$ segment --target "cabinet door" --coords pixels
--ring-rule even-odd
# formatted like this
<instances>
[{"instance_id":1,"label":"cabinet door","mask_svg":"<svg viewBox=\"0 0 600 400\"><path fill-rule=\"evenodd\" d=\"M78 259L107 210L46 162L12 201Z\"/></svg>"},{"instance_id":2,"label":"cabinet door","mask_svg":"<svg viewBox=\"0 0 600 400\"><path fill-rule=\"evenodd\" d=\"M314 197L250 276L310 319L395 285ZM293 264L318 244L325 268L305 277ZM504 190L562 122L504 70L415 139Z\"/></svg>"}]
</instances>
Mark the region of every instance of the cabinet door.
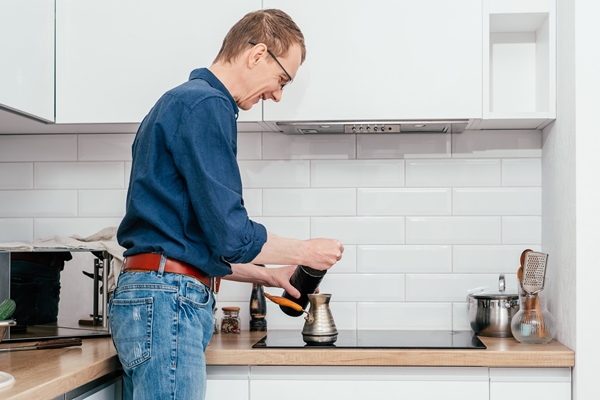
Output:
<instances>
[{"instance_id":1,"label":"cabinet door","mask_svg":"<svg viewBox=\"0 0 600 400\"><path fill-rule=\"evenodd\" d=\"M58 123L139 123L161 95L168 90L188 80L190 72L196 68L210 66L217 54L223 39L230 27L248 12L261 8L261 0L230 0L226 1L202 0L56 0L57 41L56 56L56 119ZM259 103L250 111L240 113L240 121L261 120L262 110Z\"/></svg>"},{"instance_id":2,"label":"cabinet door","mask_svg":"<svg viewBox=\"0 0 600 400\"><path fill-rule=\"evenodd\" d=\"M0 106L47 121L54 121L54 2L45 0L5 0L0 3Z\"/></svg>"},{"instance_id":3,"label":"cabinet door","mask_svg":"<svg viewBox=\"0 0 600 400\"><path fill-rule=\"evenodd\" d=\"M406 119L482 118L482 0L423 0L419 1L403 0L390 1L382 0L306 0L302 1L282 0L263 0L263 8L280 8L289 13L304 33L307 47L307 57L293 84L286 88L281 103L264 102L264 121Z\"/></svg>"},{"instance_id":4,"label":"cabinet door","mask_svg":"<svg viewBox=\"0 0 600 400\"><path fill-rule=\"evenodd\" d=\"M325 399L361 400L368 399L388 400L407 399L432 400L489 400L489 381L487 368L469 368L395 367L319 367L279 366L275 367L259 366L251 367L250 382L250 399L279 400L284 392L286 400Z\"/></svg>"},{"instance_id":5,"label":"cabinet door","mask_svg":"<svg viewBox=\"0 0 600 400\"><path fill-rule=\"evenodd\" d=\"M307 380L300 381L294 380L263 380L250 382L250 399L273 400L280 400L284 392L286 400L304 400L308 398L358 400L370 399L387 400L409 399L430 400L484 400L489 399L489 386L487 382L460 382L438 381L341 381Z\"/></svg>"},{"instance_id":6,"label":"cabinet door","mask_svg":"<svg viewBox=\"0 0 600 400\"><path fill-rule=\"evenodd\" d=\"M571 372L570 368L490 368L490 400L505 400L517 398L538 398L548 400L571 400Z\"/></svg>"},{"instance_id":7,"label":"cabinet door","mask_svg":"<svg viewBox=\"0 0 600 400\"><path fill-rule=\"evenodd\" d=\"M245 400L249 400L249 385L248 380L221 380L209 379L207 381L206 400L221 400L226 399Z\"/></svg>"}]
</instances>

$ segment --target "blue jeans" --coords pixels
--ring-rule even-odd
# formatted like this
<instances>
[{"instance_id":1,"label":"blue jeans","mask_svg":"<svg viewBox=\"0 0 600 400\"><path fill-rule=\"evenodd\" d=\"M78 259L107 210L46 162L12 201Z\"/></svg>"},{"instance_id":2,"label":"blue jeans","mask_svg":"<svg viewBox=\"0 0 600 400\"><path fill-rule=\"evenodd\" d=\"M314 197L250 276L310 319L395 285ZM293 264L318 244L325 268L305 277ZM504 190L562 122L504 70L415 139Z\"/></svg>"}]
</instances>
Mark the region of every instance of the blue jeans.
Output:
<instances>
[{"instance_id":1,"label":"blue jeans","mask_svg":"<svg viewBox=\"0 0 600 400\"><path fill-rule=\"evenodd\" d=\"M212 292L203 284L194 278L183 275L163 272L164 258L159 271L143 272L125 272L119 276L118 282L109 306L109 321L113 341L123 368L123 398L127 400L156 399L190 400L204 399L206 388L206 366L204 352L213 332L213 310L215 302Z\"/></svg>"}]
</instances>

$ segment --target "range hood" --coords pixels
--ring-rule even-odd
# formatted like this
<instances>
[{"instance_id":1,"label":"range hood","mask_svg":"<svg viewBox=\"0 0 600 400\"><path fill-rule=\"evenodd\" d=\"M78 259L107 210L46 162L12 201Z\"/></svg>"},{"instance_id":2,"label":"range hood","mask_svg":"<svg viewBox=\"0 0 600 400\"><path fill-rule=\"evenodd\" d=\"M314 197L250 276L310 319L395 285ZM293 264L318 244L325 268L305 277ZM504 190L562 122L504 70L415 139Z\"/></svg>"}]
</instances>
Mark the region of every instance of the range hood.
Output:
<instances>
[{"instance_id":1,"label":"range hood","mask_svg":"<svg viewBox=\"0 0 600 400\"><path fill-rule=\"evenodd\" d=\"M468 124L468 120L431 120L413 121L389 120L383 121L374 120L370 121L313 121L293 122L289 121L267 122L262 123L268 126L273 130L292 135L315 134L387 134L418 133L459 133L463 131Z\"/></svg>"}]
</instances>

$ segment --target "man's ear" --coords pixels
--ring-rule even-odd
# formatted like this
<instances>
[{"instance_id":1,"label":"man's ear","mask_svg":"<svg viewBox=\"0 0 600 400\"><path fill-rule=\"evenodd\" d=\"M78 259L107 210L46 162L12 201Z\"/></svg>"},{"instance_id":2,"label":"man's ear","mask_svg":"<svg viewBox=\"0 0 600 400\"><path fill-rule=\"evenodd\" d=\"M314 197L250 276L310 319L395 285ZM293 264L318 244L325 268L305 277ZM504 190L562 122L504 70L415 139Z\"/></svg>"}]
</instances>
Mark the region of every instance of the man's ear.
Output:
<instances>
[{"instance_id":1,"label":"man's ear","mask_svg":"<svg viewBox=\"0 0 600 400\"><path fill-rule=\"evenodd\" d=\"M248 67L250 68L254 68L254 66L258 65L265 56L267 48L265 44L261 43L258 43L258 44L252 47L248 56Z\"/></svg>"}]
</instances>

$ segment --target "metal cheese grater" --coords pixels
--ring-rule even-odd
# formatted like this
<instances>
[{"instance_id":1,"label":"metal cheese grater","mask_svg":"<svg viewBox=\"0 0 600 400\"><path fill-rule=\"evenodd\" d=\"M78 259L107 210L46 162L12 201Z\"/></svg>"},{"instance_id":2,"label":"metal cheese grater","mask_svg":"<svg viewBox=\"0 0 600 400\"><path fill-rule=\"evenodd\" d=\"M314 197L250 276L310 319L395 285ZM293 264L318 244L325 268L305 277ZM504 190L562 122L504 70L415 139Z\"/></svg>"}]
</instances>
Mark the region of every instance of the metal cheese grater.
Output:
<instances>
[{"instance_id":1,"label":"metal cheese grater","mask_svg":"<svg viewBox=\"0 0 600 400\"><path fill-rule=\"evenodd\" d=\"M546 253L536 252L531 251L526 253L524 264L522 282L522 287L524 291L530 295L540 292L544 288L546 267L548 256Z\"/></svg>"}]
</instances>

